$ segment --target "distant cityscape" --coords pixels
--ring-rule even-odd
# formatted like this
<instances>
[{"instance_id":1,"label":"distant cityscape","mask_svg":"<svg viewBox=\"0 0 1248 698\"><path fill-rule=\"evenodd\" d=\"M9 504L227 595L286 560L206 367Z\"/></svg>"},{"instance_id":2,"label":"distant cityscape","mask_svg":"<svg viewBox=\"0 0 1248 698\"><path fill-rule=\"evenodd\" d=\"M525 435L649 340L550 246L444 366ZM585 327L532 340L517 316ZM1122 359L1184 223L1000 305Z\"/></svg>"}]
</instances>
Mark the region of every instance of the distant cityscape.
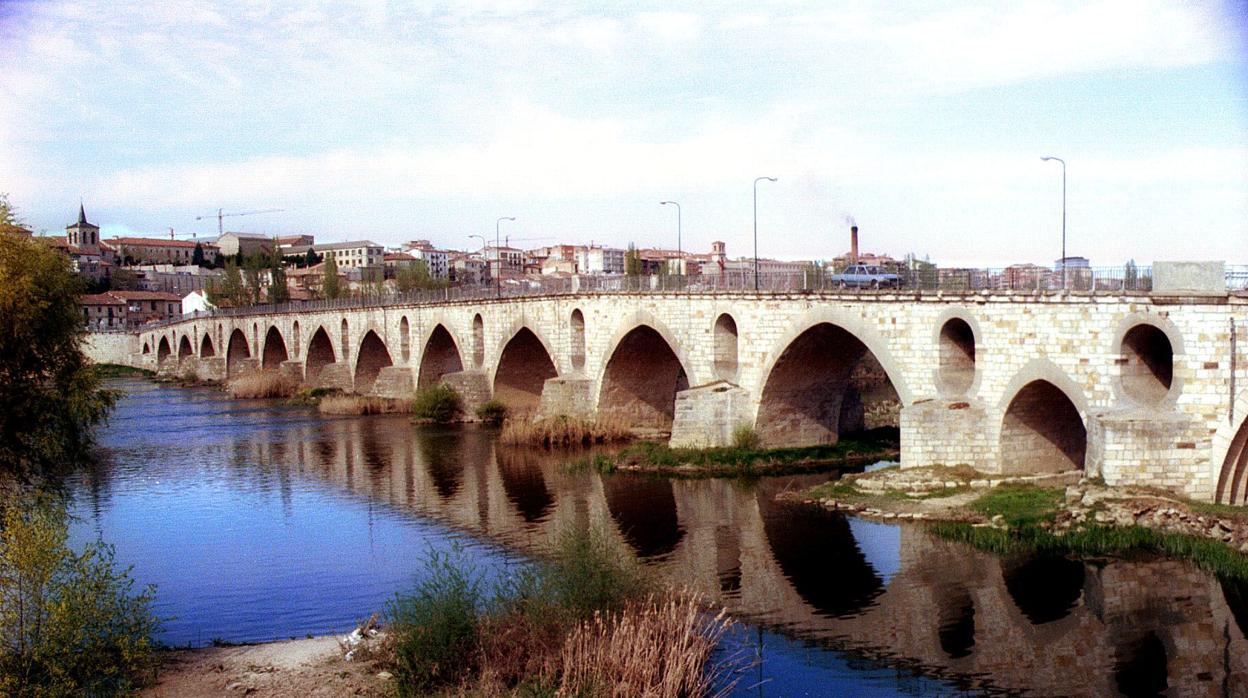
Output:
<instances>
[{"instance_id":1,"label":"distant cityscape","mask_svg":"<svg viewBox=\"0 0 1248 698\"><path fill-rule=\"evenodd\" d=\"M75 272L86 279L91 292L82 299L84 320L91 329L123 329L222 307L249 303L236 296L223 296L231 269L252 268L255 272L239 277L253 304L273 297L292 303L353 295L399 293L417 288L524 283L528 280L581 276L656 276L713 277L759 275L832 274L858 264L881 274L983 274L987 271L938 269L930 260L860 251L857 225L847 231L848 251L829 260L783 260L746 256L730 257L725 242L715 241L707 253L663 248L623 248L592 244L554 244L525 249L511 246L505 238L496 245L484 239L481 249L442 249L421 238L391 248L366 239L318 243L311 234L272 236L256 233L226 231L212 239L187 240L170 237L117 237L102 241L99 226L89 221L84 206L80 205L77 220L66 226L66 235L37 237L66 254ZM1050 268L1032 264L1014 264L1000 271L1012 285L1038 284L1064 269L1074 275L1090 267L1087 258L1067 257ZM331 268L339 283L326 283ZM272 294L276 279L285 292Z\"/></svg>"}]
</instances>

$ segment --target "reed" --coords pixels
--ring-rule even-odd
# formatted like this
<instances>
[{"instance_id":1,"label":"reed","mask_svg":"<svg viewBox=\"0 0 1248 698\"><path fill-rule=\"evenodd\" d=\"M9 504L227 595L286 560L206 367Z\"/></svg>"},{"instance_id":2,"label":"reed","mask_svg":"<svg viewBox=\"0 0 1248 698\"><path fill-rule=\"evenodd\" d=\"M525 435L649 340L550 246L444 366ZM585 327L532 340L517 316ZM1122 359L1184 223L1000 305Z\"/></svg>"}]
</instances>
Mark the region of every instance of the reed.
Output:
<instances>
[{"instance_id":1,"label":"reed","mask_svg":"<svg viewBox=\"0 0 1248 698\"><path fill-rule=\"evenodd\" d=\"M244 374L229 381L227 391L231 397L245 399L274 398L287 398L292 396L299 390L299 382L293 378L286 376L274 371L261 371Z\"/></svg>"},{"instance_id":2,"label":"reed","mask_svg":"<svg viewBox=\"0 0 1248 698\"><path fill-rule=\"evenodd\" d=\"M563 695L624 695L668 697L701 696L711 694L717 675L707 667L716 645L733 623L723 611L713 616L706 613L700 598L686 590L658 598L652 597L615 613L596 613L591 620L583 622L570 633L562 648L559 693Z\"/></svg>"},{"instance_id":3,"label":"reed","mask_svg":"<svg viewBox=\"0 0 1248 698\"><path fill-rule=\"evenodd\" d=\"M500 436L502 443L516 445L521 444L548 447L585 446L631 440L633 435L628 422L617 416L607 415L594 420L563 416L552 417L533 420L527 419L509 419L504 423Z\"/></svg>"},{"instance_id":4,"label":"reed","mask_svg":"<svg viewBox=\"0 0 1248 698\"><path fill-rule=\"evenodd\" d=\"M317 405L319 412L323 414L363 416L381 414L402 414L411 412L411 401L398 400L366 396L348 395L328 395L321 398Z\"/></svg>"}]
</instances>

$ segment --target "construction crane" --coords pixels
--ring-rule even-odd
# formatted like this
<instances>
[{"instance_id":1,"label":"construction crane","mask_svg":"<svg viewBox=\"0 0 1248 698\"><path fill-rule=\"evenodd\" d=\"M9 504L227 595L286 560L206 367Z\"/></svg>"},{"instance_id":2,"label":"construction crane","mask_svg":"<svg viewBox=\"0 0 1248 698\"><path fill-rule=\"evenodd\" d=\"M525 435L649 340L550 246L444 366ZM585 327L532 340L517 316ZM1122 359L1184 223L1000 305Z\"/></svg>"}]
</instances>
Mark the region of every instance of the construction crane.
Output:
<instances>
[{"instance_id":1,"label":"construction crane","mask_svg":"<svg viewBox=\"0 0 1248 698\"><path fill-rule=\"evenodd\" d=\"M229 217L281 212L285 209L270 209L240 212L225 213L219 208L215 215L218 221L218 235L223 235L223 217ZM198 216L194 219L197 221L214 217L213 214L202 216Z\"/></svg>"}]
</instances>

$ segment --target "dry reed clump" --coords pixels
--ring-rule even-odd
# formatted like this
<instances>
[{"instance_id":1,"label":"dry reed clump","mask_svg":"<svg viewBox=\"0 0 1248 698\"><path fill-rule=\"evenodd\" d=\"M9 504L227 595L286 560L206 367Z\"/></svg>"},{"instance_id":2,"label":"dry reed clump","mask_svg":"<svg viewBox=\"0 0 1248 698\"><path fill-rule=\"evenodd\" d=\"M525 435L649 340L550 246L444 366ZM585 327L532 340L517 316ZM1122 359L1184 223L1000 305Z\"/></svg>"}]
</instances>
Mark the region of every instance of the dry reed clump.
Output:
<instances>
[{"instance_id":1,"label":"dry reed clump","mask_svg":"<svg viewBox=\"0 0 1248 698\"><path fill-rule=\"evenodd\" d=\"M360 416L382 414L398 414L407 413L411 410L410 401L398 400L366 396L346 395L329 395L322 398L318 404L318 409L321 414L344 415L355 415Z\"/></svg>"},{"instance_id":2,"label":"dry reed clump","mask_svg":"<svg viewBox=\"0 0 1248 698\"><path fill-rule=\"evenodd\" d=\"M615 613L597 613L570 633L562 648L559 695L598 695L683 697L710 695L718 676L715 671L707 671L707 664L715 647L733 622L724 611L710 617L697 595L686 591L659 598L652 597Z\"/></svg>"},{"instance_id":3,"label":"dry reed clump","mask_svg":"<svg viewBox=\"0 0 1248 698\"><path fill-rule=\"evenodd\" d=\"M230 381L227 386L227 391L231 397L246 399L269 398L287 398L292 396L298 391L299 382L292 378L273 371L262 371L242 375Z\"/></svg>"},{"instance_id":4,"label":"dry reed clump","mask_svg":"<svg viewBox=\"0 0 1248 698\"><path fill-rule=\"evenodd\" d=\"M546 447L567 446L580 446L625 441L632 438L632 432L628 423L618 416L609 415L593 420L564 416L551 417L533 420L525 419L506 419L499 438L505 444L517 444L538 445Z\"/></svg>"}]
</instances>

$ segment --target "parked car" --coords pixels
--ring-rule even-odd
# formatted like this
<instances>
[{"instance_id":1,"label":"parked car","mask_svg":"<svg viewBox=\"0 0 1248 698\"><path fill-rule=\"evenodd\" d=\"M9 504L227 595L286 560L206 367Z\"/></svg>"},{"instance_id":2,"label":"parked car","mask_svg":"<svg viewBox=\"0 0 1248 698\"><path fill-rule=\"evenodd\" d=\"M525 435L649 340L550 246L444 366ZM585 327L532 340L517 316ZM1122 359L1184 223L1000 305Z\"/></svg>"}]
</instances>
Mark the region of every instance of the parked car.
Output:
<instances>
[{"instance_id":1,"label":"parked car","mask_svg":"<svg viewBox=\"0 0 1248 698\"><path fill-rule=\"evenodd\" d=\"M888 272L881 266L861 264L854 264L846 267L842 272L834 274L830 277L833 284L843 288L849 287L860 288L898 288L901 284L901 278L896 274Z\"/></svg>"}]
</instances>

